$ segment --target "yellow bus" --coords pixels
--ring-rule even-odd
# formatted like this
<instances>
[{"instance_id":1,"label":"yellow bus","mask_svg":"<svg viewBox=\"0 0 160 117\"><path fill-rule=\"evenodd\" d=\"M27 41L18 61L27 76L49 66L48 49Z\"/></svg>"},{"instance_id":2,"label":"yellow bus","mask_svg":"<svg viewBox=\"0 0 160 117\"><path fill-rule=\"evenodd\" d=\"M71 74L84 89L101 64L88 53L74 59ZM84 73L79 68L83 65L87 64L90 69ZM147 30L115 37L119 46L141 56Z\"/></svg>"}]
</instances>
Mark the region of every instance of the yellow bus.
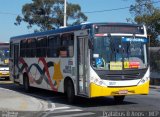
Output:
<instances>
[{"instance_id":1,"label":"yellow bus","mask_svg":"<svg viewBox=\"0 0 160 117\"><path fill-rule=\"evenodd\" d=\"M149 41L147 37L146 27L142 25L123 23L90 23L67 27L49 31L24 35L13 37L10 40L11 51L10 64L11 68L10 71L11 75L10 76L13 81L22 85L23 85L26 91L29 91L30 87L35 87L44 89L51 90L58 92L66 93L68 98L67 98L69 102L73 102L76 95L89 98L104 96L113 96L115 100L119 102L123 101L125 96L129 95L144 94L149 94L149 76L150 70L148 59L148 45Z\"/></svg>"},{"instance_id":2,"label":"yellow bus","mask_svg":"<svg viewBox=\"0 0 160 117\"><path fill-rule=\"evenodd\" d=\"M9 43L4 43L0 42L0 79L4 79L8 78L9 80Z\"/></svg>"}]
</instances>

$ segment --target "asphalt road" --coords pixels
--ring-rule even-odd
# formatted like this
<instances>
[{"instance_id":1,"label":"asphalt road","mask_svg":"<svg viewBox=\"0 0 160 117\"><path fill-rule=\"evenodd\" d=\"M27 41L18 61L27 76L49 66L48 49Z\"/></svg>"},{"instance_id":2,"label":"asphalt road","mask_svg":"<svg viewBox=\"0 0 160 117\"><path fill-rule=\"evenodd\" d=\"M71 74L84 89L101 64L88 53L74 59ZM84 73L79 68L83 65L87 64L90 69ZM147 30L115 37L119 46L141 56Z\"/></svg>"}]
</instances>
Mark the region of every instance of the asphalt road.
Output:
<instances>
[{"instance_id":1,"label":"asphalt road","mask_svg":"<svg viewBox=\"0 0 160 117\"><path fill-rule=\"evenodd\" d=\"M150 94L148 95L141 95L127 96L124 101L123 103L119 104L115 103L112 97L105 97L90 99L83 98L77 97L74 105L68 104L66 100L65 95L58 93L53 92L34 88L31 93L25 93L22 87L14 84L12 82L8 81L0 81L0 116L5 117L33 117L67 117L98 117L96 116L109 117L129 116L144 117L148 116L155 117L159 117L160 115L160 89L156 88L157 89L150 89Z\"/></svg>"}]
</instances>

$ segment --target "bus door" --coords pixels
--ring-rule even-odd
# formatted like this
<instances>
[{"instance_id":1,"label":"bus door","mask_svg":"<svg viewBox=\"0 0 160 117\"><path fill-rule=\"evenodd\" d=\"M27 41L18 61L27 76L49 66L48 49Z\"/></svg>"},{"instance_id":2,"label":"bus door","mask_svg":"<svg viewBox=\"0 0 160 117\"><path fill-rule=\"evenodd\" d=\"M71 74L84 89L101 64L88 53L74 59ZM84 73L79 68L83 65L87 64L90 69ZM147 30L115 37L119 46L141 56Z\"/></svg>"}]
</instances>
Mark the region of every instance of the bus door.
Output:
<instances>
[{"instance_id":1,"label":"bus door","mask_svg":"<svg viewBox=\"0 0 160 117\"><path fill-rule=\"evenodd\" d=\"M84 36L86 37L78 37L77 40L77 76L78 74L77 79L78 77L77 83L78 81L77 85L78 93L79 95L83 95L86 96L87 94L87 79L88 63L90 63L86 60L88 60L88 37Z\"/></svg>"},{"instance_id":2,"label":"bus door","mask_svg":"<svg viewBox=\"0 0 160 117\"><path fill-rule=\"evenodd\" d=\"M18 77L19 71L18 63L19 57L19 45L18 44L14 44L14 48L13 46L14 49L13 53L14 51L13 64L13 73L15 81L17 81L19 76Z\"/></svg>"}]
</instances>

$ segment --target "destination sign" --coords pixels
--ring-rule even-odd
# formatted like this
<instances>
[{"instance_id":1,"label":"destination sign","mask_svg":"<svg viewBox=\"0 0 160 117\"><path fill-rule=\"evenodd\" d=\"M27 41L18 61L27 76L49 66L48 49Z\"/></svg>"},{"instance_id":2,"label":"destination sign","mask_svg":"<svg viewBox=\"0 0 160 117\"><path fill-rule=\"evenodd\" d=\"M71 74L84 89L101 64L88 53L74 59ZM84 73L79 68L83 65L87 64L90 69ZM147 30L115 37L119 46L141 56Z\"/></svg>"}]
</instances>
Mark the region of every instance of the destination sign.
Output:
<instances>
[{"instance_id":1,"label":"destination sign","mask_svg":"<svg viewBox=\"0 0 160 117\"><path fill-rule=\"evenodd\" d=\"M148 41L148 39L146 38L132 38L122 37L122 42L138 42L147 43Z\"/></svg>"},{"instance_id":2,"label":"destination sign","mask_svg":"<svg viewBox=\"0 0 160 117\"><path fill-rule=\"evenodd\" d=\"M133 34L144 34L144 30L142 26L136 26L132 25L134 26L130 25L129 26L121 25L97 25L99 26L95 26L95 34L110 33L118 33Z\"/></svg>"}]
</instances>

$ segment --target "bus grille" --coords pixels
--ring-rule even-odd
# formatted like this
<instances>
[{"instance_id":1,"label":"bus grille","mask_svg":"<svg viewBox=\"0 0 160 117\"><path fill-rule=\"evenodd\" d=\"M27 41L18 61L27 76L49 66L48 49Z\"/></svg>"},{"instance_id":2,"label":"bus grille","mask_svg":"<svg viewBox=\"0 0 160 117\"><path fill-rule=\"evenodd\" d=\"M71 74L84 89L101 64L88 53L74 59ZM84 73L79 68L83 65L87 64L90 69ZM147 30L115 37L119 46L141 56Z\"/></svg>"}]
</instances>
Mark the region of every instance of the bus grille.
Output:
<instances>
[{"instance_id":1,"label":"bus grille","mask_svg":"<svg viewBox=\"0 0 160 117\"><path fill-rule=\"evenodd\" d=\"M103 78L101 79L110 80L131 80L140 79L141 77L140 78L140 73L132 73L130 74L108 74L104 76L104 75L99 77Z\"/></svg>"}]
</instances>

